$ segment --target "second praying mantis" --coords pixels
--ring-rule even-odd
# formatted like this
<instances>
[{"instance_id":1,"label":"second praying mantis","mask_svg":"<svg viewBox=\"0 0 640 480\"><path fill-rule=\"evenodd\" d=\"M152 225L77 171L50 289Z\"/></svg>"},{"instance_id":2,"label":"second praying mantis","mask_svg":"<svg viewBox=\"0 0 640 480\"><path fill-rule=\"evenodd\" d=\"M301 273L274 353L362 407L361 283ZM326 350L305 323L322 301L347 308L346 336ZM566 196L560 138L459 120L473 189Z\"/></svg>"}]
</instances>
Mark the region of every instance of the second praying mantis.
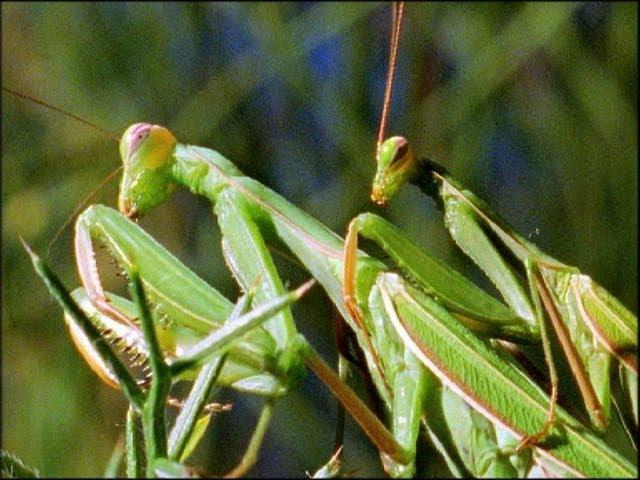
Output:
<instances>
[{"instance_id":1,"label":"second praying mantis","mask_svg":"<svg viewBox=\"0 0 640 480\"><path fill-rule=\"evenodd\" d=\"M345 302L356 323L363 325L354 295L356 251L359 234L376 242L410 278L435 295L441 303L463 318L483 322L486 329L497 329L491 335L527 342L541 340L550 378L552 400L547 424L536 436L522 441L527 442L543 439L553 423L558 392L558 381L545 320L546 312L575 379L593 427L602 432L610 421L611 399L610 375L612 358L619 361L619 376L622 389L628 397L628 401L622 400L623 410L631 412L624 418L618 406L622 422L631 422L626 431L638 429L637 377L637 317L603 288L576 268L562 263L544 253L518 233L483 201L456 181L443 167L427 159L415 157L411 147L405 137L397 136L383 141L391 99L396 58L403 17L403 2L395 2L393 6L392 34L386 90L376 152L376 170L371 192L371 200L384 207L404 183L409 182L434 199L445 214L445 225L458 247L478 265L495 286L516 316L518 320L488 316L479 305L466 304L462 301L458 287L447 284L442 264L430 256L422 256L399 236L383 218L372 214L362 214L349 223L345 251L345 275L343 287ZM529 295L518 281L517 269L527 279ZM417 355L428 355L417 343L409 341Z\"/></svg>"},{"instance_id":2,"label":"second praying mantis","mask_svg":"<svg viewBox=\"0 0 640 480\"><path fill-rule=\"evenodd\" d=\"M415 158L407 140L402 137L392 137L379 146L376 174L371 197L374 202L384 205L405 181L418 185L422 192L434 198L445 212L445 223L452 237L461 250L474 261L493 282L511 308L523 322L516 336L523 340L539 339L540 331L544 331L543 306L548 315L575 377L592 423L598 430L604 430L609 422L611 399L610 382L611 358L620 362L620 375L629 395L629 406L637 429L637 318L612 295L577 268L566 265L541 252L535 245L518 234L483 201L460 185L444 168L428 160ZM373 239L392 255L397 255L391 240L385 233L385 220L365 213L350 224L348 237L351 249L356 249L358 233ZM416 262L398 258L398 262L414 276L425 283L425 288L437 290L439 283L430 283L430 277L421 276L422 268L429 274L430 261ZM497 248L496 243L501 243L522 265L528 284L529 295ZM464 316L477 317L475 313L460 307L455 298L439 297L445 305ZM553 391L557 389L557 380L552 376ZM441 282L436 273L432 281ZM550 341L543 336L543 342Z\"/></svg>"}]
</instances>

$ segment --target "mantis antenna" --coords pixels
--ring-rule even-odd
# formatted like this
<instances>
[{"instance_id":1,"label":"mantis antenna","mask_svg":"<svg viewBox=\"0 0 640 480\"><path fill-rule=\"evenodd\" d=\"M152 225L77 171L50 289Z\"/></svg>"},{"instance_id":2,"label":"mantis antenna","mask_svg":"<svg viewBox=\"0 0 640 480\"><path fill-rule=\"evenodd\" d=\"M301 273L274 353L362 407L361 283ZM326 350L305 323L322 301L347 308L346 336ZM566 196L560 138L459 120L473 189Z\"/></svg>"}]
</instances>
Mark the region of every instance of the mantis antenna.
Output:
<instances>
[{"instance_id":1,"label":"mantis antenna","mask_svg":"<svg viewBox=\"0 0 640 480\"><path fill-rule=\"evenodd\" d=\"M404 9L404 2L393 2L392 9L392 30L390 43L389 58L383 105L380 124L378 132L376 150L376 157L377 157L380 147L385 138L386 128L391 100L391 96L393 87L396 62L400 36L402 25Z\"/></svg>"},{"instance_id":2,"label":"mantis antenna","mask_svg":"<svg viewBox=\"0 0 640 480\"><path fill-rule=\"evenodd\" d=\"M3 87L2 90L14 96L31 102L49 109L55 111L86 125L98 131L110 139L114 139L118 142L120 142L120 137L114 133L102 127L68 111L43 101L29 95L25 94Z\"/></svg>"},{"instance_id":3,"label":"mantis antenna","mask_svg":"<svg viewBox=\"0 0 640 480\"><path fill-rule=\"evenodd\" d=\"M120 137L113 132L106 129L94 123L61 108L26 94L2 87L2 90L16 97L33 103L62 114L99 132L106 137L120 143ZM91 201L94 196L122 170L122 164L101 180L98 186L94 189L84 198L65 222L56 232L47 247L47 257L48 257L52 246L80 211Z\"/></svg>"},{"instance_id":4,"label":"mantis antenna","mask_svg":"<svg viewBox=\"0 0 640 480\"><path fill-rule=\"evenodd\" d=\"M115 169L110 172L107 176L102 179L98 186L86 195L63 224L56 232L47 246L46 255L49 258L50 249L59 237L80 212L104 186L120 173L124 166L120 165Z\"/></svg>"}]
</instances>

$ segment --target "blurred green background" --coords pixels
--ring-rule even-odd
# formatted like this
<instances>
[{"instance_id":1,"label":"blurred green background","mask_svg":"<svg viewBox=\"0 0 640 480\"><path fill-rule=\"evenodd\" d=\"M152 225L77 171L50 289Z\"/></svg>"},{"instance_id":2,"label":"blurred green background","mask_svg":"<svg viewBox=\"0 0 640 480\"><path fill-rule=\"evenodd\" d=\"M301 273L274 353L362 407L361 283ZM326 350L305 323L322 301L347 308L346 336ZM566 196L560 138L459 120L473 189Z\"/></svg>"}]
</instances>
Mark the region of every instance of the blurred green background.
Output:
<instances>
[{"instance_id":1,"label":"blurred green background","mask_svg":"<svg viewBox=\"0 0 640 480\"><path fill-rule=\"evenodd\" d=\"M261 3L257 4L2 3L2 84L59 106L117 133L133 122L146 121L168 125L181 141L214 148L236 163L243 172L265 183L340 233L357 212L376 209L368 200L376 132L384 85L390 22L390 4ZM389 133L407 135L417 153L437 160L549 254L590 274L635 313L637 306L637 5L633 3L492 3L407 4ZM121 394L101 384L72 348L59 310L36 277L17 238L22 235L40 254L83 197L119 164L116 142L66 117L2 93L2 445L48 475L99 476L123 426L126 406ZM297 391L280 401L254 475L302 476L328 458L332 445L335 402L311 374ZM207 202L180 191L170 201L145 217L140 224L200 275L233 299L238 293L222 260L215 219ZM454 247L443 226L441 213L413 187L406 187L383 213L411 237L485 286L487 282ZM192 461L214 475L224 473L238 460L257 417L260 399L223 391L216 398L235 403L234 411L218 416L205 444ZM318 288L295 311L299 327L328 359L335 359L329 302ZM356 426L348 425L347 464L360 475L380 475L379 458ZM78 285L72 253L72 227L53 245L48 260L69 287ZM116 205L117 185L114 180L97 194L94 203ZM106 275L107 289L125 291L117 276ZM286 271L282 274L295 285L305 274Z\"/></svg>"}]
</instances>

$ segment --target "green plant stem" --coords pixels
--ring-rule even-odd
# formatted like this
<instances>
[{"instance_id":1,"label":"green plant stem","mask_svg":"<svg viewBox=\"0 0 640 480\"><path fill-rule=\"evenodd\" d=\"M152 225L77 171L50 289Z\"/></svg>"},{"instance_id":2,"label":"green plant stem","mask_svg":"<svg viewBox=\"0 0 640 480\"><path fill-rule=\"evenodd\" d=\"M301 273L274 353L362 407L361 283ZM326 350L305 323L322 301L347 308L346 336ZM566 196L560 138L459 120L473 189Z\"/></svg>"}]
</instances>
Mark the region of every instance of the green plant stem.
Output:
<instances>
[{"instance_id":1,"label":"green plant stem","mask_svg":"<svg viewBox=\"0 0 640 480\"><path fill-rule=\"evenodd\" d=\"M165 408L171 384L171 373L164 359L158 342L142 284L139 276L138 269L134 266L130 270L131 288L131 294L139 310L141 325L149 353L149 362L151 367L152 377L151 384L147 398L142 410L142 420L145 439L147 466L152 466L156 458L167 456L167 445L165 415ZM151 468L147 468L147 476L153 477L154 473Z\"/></svg>"},{"instance_id":2,"label":"green plant stem","mask_svg":"<svg viewBox=\"0 0 640 480\"><path fill-rule=\"evenodd\" d=\"M24 248L30 256L35 270L42 279L51 294L61 306L74 320L88 338L92 341L101 357L110 368L118 379L125 395L131 404L140 410L144 402L144 395L129 372L116 355L97 329L72 299L68 291L59 279L21 237Z\"/></svg>"},{"instance_id":3,"label":"green plant stem","mask_svg":"<svg viewBox=\"0 0 640 480\"><path fill-rule=\"evenodd\" d=\"M246 451L240 463L233 469L225 475L225 478L237 478L243 476L256 463L260 447L272 416L274 404L274 398L268 398L265 402L263 409Z\"/></svg>"},{"instance_id":4,"label":"green plant stem","mask_svg":"<svg viewBox=\"0 0 640 480\"><path fill-rule=\"evenodd\" d=\"M357 395L341 381L339 377L324 361L306 341L301 350L305 363L323 383L328 386L334 395L345 406L352 416L365 432L381 451L386 452L395 461L402 464L407 464L410 460L406 451L395 439L376 416L371 412Z\"/></svg>"},{"instance_id":5,"label":"green plant stem","mask_svg":"<svg viewBox=\"0 0 640 480\"><path fill-rule=\"evenodd\" d=\"M142 474L139 453L139 436L137 428L137 415L135 409L131 406L130 406L127 413L126 422L126 474L127 478L140 478Z\"/></svg>"},{"instance_id":6,"label":"green plant stem","mask_svg":"<svg viewBox=\"0 0 640 480\"><path fill-rule=\"evenodd\" d=\"M196 423L199 414L202 410L214 385L224 363L225 356L214 358L202 367L187 399L179 414L171 431L169 439L169 459L178 461L182 455Z\"/></svg>"}]
</instances>

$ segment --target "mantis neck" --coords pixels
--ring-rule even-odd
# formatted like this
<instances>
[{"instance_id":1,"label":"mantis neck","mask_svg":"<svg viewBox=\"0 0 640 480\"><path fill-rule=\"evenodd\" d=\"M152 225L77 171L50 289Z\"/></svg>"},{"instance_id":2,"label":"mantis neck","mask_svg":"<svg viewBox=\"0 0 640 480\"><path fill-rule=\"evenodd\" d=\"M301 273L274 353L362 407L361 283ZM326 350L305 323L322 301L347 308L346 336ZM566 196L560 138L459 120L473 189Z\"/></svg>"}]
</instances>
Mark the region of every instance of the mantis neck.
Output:
<instances>
[{"instance_id":1,"label":"mantis neck","mask_svg":"<svg viewBox=\"0 0 640 480\"><path fill-rule=\"evenodd\" d=\"M294 236L289 242L303 241L307 247L319 252L336 262L336 267L340 271L343 254L343 240L327 227L274 192L256 181L247 177L227 159L217 152L205 148L178 144L174 154L175 161L172 172L175 182L188 188L193 194L206 196L215 205L220 194L227 188L233 188L252 204L257 210L257 215L267 215L276 225L280 236Z\"/></svg>"},{"instance_id":2,"label":"mantis neck","mask_svg":"<svg viewBox=\"0 0 640 480\"><path fill-rule=\"evenodd\" d=\"M174 154L173 177L177 183L188 188L193 194L206 196L210 201L215 203L219 194L229 185L229 178L235 176L243 176L242 172L229 161L216 151L189 145L177 144Z\"/></svg>"}]
</instances>

